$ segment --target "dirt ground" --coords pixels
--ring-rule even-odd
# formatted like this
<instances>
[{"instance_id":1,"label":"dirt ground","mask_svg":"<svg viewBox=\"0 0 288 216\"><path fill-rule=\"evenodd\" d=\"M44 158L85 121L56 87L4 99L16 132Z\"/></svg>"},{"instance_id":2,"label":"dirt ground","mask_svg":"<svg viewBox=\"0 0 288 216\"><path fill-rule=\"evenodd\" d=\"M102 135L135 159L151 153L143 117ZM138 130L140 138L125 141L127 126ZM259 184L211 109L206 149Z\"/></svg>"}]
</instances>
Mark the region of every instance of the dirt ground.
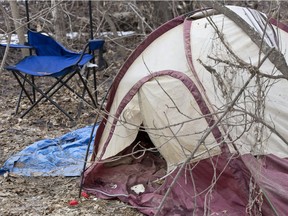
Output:
<instances>
[{"instance_id":1,"label":"dirt ground","mask_svg":"<svg viewBox=\"0 0 288 216\"><path fill-rule=\"evenodd\" d=\"M59 177L24 177L11 174L0 176L0 215L34 215L118 215L133 216L142 215L134 209L116 200L105 201L91 197L88 199L82 198L78 198L80 178L78 177L71 178ZM19 92L19 87L16 80L11 73L5 70L1 70L0 83L0 167L12 155L20 151L30 144L43 139L58 137L70 131L92 124L95 120L97 110L91 107L86 105L82 108L80 117L74 122L72 122L50 104L46 102L35 107L28 115L21 119L19 114L15 115L15 107L17 103ZM143 38L132 39L127 37L126 41L108 41L106 57L110 66L104 71L98 73L99 102L101 102L116 73L127 57L130 53ZM55 95L56 101L73 115L77 113L79 102L70 92L62 91L59 95ZM11 53L8 59L8 63L13 62L19 55L19 53ZM69 206L68 202L73 199L76 199L81 203L76 206ZM20 113L29 105L27 100L24 100L21 106ZM120 48L114 45L119 44L125 45L125 48ZM78 89L78 82L74 80L74 87ZM43 83L44 86L48 83Z\"/></svg>"},{"instance_id":2,"label":"dirt ground","mask_svg":"<svg viewBox=\"0 0 288 216\"><path fill-rule=\"evenodd\" d=\"M105 201L91 197L88 199L82 198L78 199L80 177L67 178L63 177L24 177L11 174L0 176L0 215L106 215L142 215L127 205L116 200ZM20 151L30 144L43 139L58 137L70 131L92 124L95 120L97 110L87 105L82 108L80 116L76 121L72 122L48 102L42 103L34 108L28 115L21 119L20 115L25 109L29 105L27 100L23 100L19 114L15 115L15 109L19 93L19 87L11 72L2 69L0 81L0 167L12 155ZM106 55L109 65L108 69L98 73L99 103L105 94L113 78L130 51L130 49L120 53L113 48L109 49L109 43ZM75 116L78 112L79 100L72 94L64 90L54 97L68 112ZM8 59L8 63L19 57L19 53L12 53ZM76 198L81 204L71 207L68 202ZM79 84L77 80L73 80L72 84L73 88L78 88ZM131 41L132 48L139 42ZM40 84L45 86L49 80Z\"/></svg>"}]
</instances>

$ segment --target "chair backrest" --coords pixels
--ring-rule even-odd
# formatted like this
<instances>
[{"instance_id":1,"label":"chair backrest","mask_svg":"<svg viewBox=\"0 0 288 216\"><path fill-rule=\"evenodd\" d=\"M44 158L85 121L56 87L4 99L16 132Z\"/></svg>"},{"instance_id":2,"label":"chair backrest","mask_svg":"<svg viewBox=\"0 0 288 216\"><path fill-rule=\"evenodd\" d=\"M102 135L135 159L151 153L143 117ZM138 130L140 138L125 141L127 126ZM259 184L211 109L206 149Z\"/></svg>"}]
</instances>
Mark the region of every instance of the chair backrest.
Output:
<instances>
[{"instance_id":1,"label":"chair backrest","mask_svg":"<svg viewBox=\"0 0 288 216\"><path fill-rule=\"evenodd\" d=\"M77 53L71 51L66 49L65 47L56 41L50 36L46 35L42 33L30 30L29 29L27 33L28 35L28 44L34 48L36 53L36 55L43 56L69 56L77 54Z\"/></svg>"}]
</instances>

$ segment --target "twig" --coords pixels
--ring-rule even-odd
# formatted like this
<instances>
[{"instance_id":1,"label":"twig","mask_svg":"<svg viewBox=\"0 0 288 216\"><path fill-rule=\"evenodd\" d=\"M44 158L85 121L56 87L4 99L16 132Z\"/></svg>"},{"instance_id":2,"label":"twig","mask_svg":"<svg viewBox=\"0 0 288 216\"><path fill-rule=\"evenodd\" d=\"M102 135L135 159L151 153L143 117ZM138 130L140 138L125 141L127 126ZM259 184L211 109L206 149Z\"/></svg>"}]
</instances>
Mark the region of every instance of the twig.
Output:
<instances>
[{"instance_id":1,"label":"twig","mask_svg":"<svg viewBox=\"0 0 288 216\"><path fill-rule=\"evenodd\" d=\"M145 18L140 15L135 8L135 7L132 3L128 3L128 5L135 13L141 20L142 22L146 24L146 25L151 31L155 30L145 21Z\"/></svg>"},{"instance_id":2,"label":"twig","mask_svg":"<svg viewBox=\"0 0 288 216\"><path fill-rule=\"evenodd\" d=\"M204 142L206 138L207 138L214 128L215 128L231 109L242 94L245 89L248 85L252 79L256 74L254 73L252 74L251 74L249 78L230 104L225 111L215 122L206 133L204 133L203 137L199 140L197 145L189 157L188 156L184 162L183 162L176 175L173 181L162 199L155 216L157 216L159 215L161 210L164 205L164 201L165 202L173 187L187 163L193 159L195 154L199 148Z\"/></svg>"},{"instance_id":3,"label":"twig","mask_svg":"<svg viewBox=\"0 0 288 216\"><path fill-rule=\"evenodd\" d=\"M270 52L271 48L263 39L262 41L260 34L257 32L247 23L237 14L217 1L204 1L203 4L210 7L223 14L230 19L236 23L251 39L263 52L276 67L287 79L288 77L288 66L284 56L281 52L275 49L273 49L269 55L266 55Z\"/></svg>"},{"instance_id":4,"label":"twig","mask_svg":"<svg viewBox=\"0 0 288 216\"><path fill-rule=\"evenodd\" d=\"M189 157L183 162L178 171L173 181L162 199L155 216L159 215L161 210L163 207L165 202L173 187L177 181L181 173L185 167L187 163L193 159L195 155L195 154L199 148L201 146L212 131L222 120L231 110L246 88L250 82L255 76L259 70L259 69L264 61L270 55L272 51L267 53L259 64L257 68L252 67L248 67L250 68L251 75L231 102L224 112L215 122L204 134L202 138L199 140L197 145Z\"/></svg>"},{"instance_id":5,"label":"twig","mask_svg":"<svg viewBox=\"0 0 288 216\"><path fill-rule=\"evenodd\" d=\"M252 117L255 121L260 123L267 127L270 131L274 133L288 146L288 142L274 127L270 125L260 118L250 112L245 111L247 110L233 109L236 111L242 112Z\"/></svg>"}]
</instances>

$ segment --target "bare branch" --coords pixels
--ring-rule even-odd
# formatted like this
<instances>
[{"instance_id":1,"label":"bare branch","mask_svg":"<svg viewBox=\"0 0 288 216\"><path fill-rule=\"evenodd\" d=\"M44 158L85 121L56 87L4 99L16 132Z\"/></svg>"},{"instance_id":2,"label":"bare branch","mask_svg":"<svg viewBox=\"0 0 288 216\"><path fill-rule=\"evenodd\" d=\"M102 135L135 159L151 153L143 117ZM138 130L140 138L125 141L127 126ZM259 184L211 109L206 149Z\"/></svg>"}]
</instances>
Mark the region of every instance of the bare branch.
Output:
<instances>
[{"instance_id":1,"label":"bare branch","mask_svg":"<svg viewBox=\"0 0 288 216\"><path fill-rule=\"evenodd\" d=\"M247 23L238 15L231 10L220 3L216 1L206 1L202 3L206 5L206 6L211 7L217 11L223 14L236 23L251 39L263 52L266 55L270 52L271 48L262 38L260 34L257 32ZM287 78L288 78L288 66L284 56L279 50L275 49L273 49L268 57L269 59L283 75Z\"/></svg>"}]
</instances>

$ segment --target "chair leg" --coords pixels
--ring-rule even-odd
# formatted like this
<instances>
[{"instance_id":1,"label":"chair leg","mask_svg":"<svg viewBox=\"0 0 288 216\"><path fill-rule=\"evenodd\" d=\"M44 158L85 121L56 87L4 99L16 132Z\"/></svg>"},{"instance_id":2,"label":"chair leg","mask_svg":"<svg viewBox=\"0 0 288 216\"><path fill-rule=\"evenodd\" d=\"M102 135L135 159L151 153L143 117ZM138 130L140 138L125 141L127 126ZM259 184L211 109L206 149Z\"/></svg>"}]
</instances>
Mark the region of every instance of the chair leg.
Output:
<instances>
[{"instance_id":1,"label":"chair leg","mask_svg":"<svg viewBox=\"0 0 288 216\"><path fill-rule=\"evenodd\" d=\"M17 109L17 113L20 105L20 101L23 93L22 92L24 92L29 99L32 104L21 116L21 119L36 106L39 102L45 98L45 99L49 101L55 106L71 120L74 121L74 119L65 111L53 100L50 98L63 86L64 86L69 89L69 90L75 94L85 102L90 105L97 107L97 104L91 92L88 87L86 82L83 78L80 72L80 71L77 70L69 76L64 80L65 75L59 78L55 77L57 81L46 91L44 92L39 88L35 85L34 78L30 81L26 75L24 76L21 72L17 71L14 71L13 73L22 89L21 93L20 94L21 97L18 100ZM77 73L83 85L83 97L79 94L66 83ZM25 82L27 82L32 88L34 100L32 99L31 98L29 94L25 88ZM92 102L92 104L91 104L84 98L85 94L86 90ZM36 91L40 93L41 97L36 100ZM21 77L23 81L23 84L20 80L19 77ZM87 74L87 79L89 76L89 74Z\"/></svg>"},{"instance_id":2,"label":"chair leg","mask_svg":"<svg viewBox=\"0 0 288 216\"><path fill-rule=\"evenodd\" d=\"M32 87L33 96L33 100L35 103L36 99L36 93L34 87ZM31 76L31 80L34 86L35 86L35 81L34 76Z\"/></svg>"},{"instance_id":3,"label":"chair leg","mask_svg":"<svg viewBox=\"0 0 288 216\"><path fill-rule=\"evenodd\" d=\"M25 83L27 78L28 79L26 74L25 76L25 80L24 78L22 83L21 81L17 75L16 72L12 71L13 74L21 88L20 95L19 95L16 107L16 109L15 113L18 114L19 109L21 100L23 93L24 92L27 97L32 104L35 102L31 99L31 98L29 93L27 91L25 87Z\"/></svg>"},{"instance_id":4,"label":"chair leg","mask_svg":"<svg viewBox=\"0 0 288 216\"><path fill-rule=\"evenodd\" d=\"M64 81L62 81L66 75L64 75L59 78L55 77L56 81L57 80L55 84L54 82L54 85L49 88L45 93L46 94L51 93L49 95L49 97L52 97L62 86L66 86L67 88L71 88L68 90L74 91L73 89L66 84L74 75L73 73L72 75L71 75ZM56 87L57 84L58 86L55 90L54 87ZM42 95L41 99L45 98ZM50 92L52 89L53 91L50 93ZM46 99L44 102L45 102L48 100ZM58 85L59 84L61 85Z\"/></svg>"},{"instance_id":5,"label":"chair leg","mask_svg":"<svg viewBox=\"0 0 288 216\"><path fill-rule=\"evenodd\" d=\"M16 107L15 114L18 114L19 109L22 96L24 90L23 89L22 87L18 98L18 99ZM25 84L25 80L24 80L21 86L23 86L24 88Z\"/></svg>"},{"instance_id":6,"label":"chair leg","mask_svg":"<svg viewBox=\"0 0 288 216\"><path fill-rule=\"evenodd\" d=\"M19 110L21 100L23 92L23 89L21 89L18 99L15 111L16 116L17 115Z\"/></svg>"},{"instance_id":7,"label":"chair leg","mask_svg":"<svg viewBox=\"0 0 288 216\"><path fill-rule=\"evenodd\" d=\"M56 88L58 89L56 89L48 96L51 96L55 94L62 86L64 86L68 89L78 97L82 99L85 102L90 105L92 105L92 104L88 102L85 98L78 93L68 85L67 84L66 85L67 81L68 80L62 81L62 79L59 79L60 84L62 84ZM72 78L74 75L71 76L71 77ZM56 78L57 79L58 81L58 78ZM93 104L95 104L94 102Z\"/></svg>"},{"instance_id":8,"label":"chair leg","mask_svg":"<svg viewBox=\"0 0 288 216\"><path fill-rule=\"evenodd\" d=\"M75 71L75 73L71 75L70 76L70 77L65 80L66 81L62 81L63 78L60 78L54 77L62 84L56 88L49 96L51 97L53 95L63 86L64 86L68 89L78 97L82 99L85 102L90 105L94 106L96 109L97 105L94 98L93 98L92 94L87 85L87 83L83 78L80 72L81 71ZM76 74L78 74L79 77L81 82L82 82L84 89L83 87L83 91L82 96L73 89L68 85L66 84L68 81L69 78L69 80ZM90 103L84 98L85 94L86 90L87 91L90 98L93 104L93 105Z\"/></svg>"},{"instance_id":9,"label":"chair leg","mask_svg":"<svg viewBox=\"0 0 288 216\"><path fill-rule=\"evenodd\" d=\"M78 119L81 113L81 111L83 107L83 101L80 101L80 102L78 106L76 118ZM90 74L90 68L87 69L85 80L86 78L86 82L88 82ZM83 88L82 97L83 98L85 97L86 89L87 88Z\"/></svg>"},{"instance_id":10,"label":"chair leg","mask_svg":"<svg viewBox=\"0 0 288 216\"><path fill-rule=\"evenodd\" d=\"M96 74L97 70L93 67L93 77L94 91L96 103L98 104L98 98L97 83L97 78Z\"/></svg>"},{"instance_id":11,"label":"chair leg","mask_svg":"<svg viewBox=\"0 0 288 216\"><path fill-rule=\"evenodd\" d=\"M21 116L22 119L29 111L30 111L44 98L46 98L48 100L64 114L72 121L74 121L73 117L70 115L65 111L53 100L46 95L43 91L33 84L33 82L28 79L23 75L19 72L16 72L20 77L32 86L33 86L34 89L42 95L42 97L40 98L31 105L30 108L25 111ZM53 86L55 87L59 82L56 82ZM54 88L50 88L47 92L51 91Z\"/></svg>"},{"instance_id":12,"label":"chair leg","mask_svg":"<svg viewBox=\"0 0 288 216\"><path fill-rule=\"evenodd\" d=\"M81 97L77 92L68 85L67 86L67 82L76 74L74 73L69 76L68 76L66 80L63 79L67 76L65 75L64 75L60 78L55 77L55 78L57 81L45 92L43 93L46 95L50 98L63 86L64 86L69 89L69 90L75 94L88 104L91 105L86 99ZM38 103L43 99L45 98L43 95L37 100L38 102L36 103ZM45 102L49 99L46 98ZM57 87L57 88L54 87L58 86ZM53 92L50 92L51 91Z\"/></svg>"},{"instance_id":13,"label":"chair leg","mask_svg":"<svg viewBox=\"0 0 288 216\"><path fill-rule=\"evenodd\" d=\"M91 100L95 107L97 107L97 103L96 103L92 94L88 87L86 82L81 75L80 71L77 71L77 75L78 74L81 81L84 87L84 90L85 88Z\"/></svg>"}]
</instances>

